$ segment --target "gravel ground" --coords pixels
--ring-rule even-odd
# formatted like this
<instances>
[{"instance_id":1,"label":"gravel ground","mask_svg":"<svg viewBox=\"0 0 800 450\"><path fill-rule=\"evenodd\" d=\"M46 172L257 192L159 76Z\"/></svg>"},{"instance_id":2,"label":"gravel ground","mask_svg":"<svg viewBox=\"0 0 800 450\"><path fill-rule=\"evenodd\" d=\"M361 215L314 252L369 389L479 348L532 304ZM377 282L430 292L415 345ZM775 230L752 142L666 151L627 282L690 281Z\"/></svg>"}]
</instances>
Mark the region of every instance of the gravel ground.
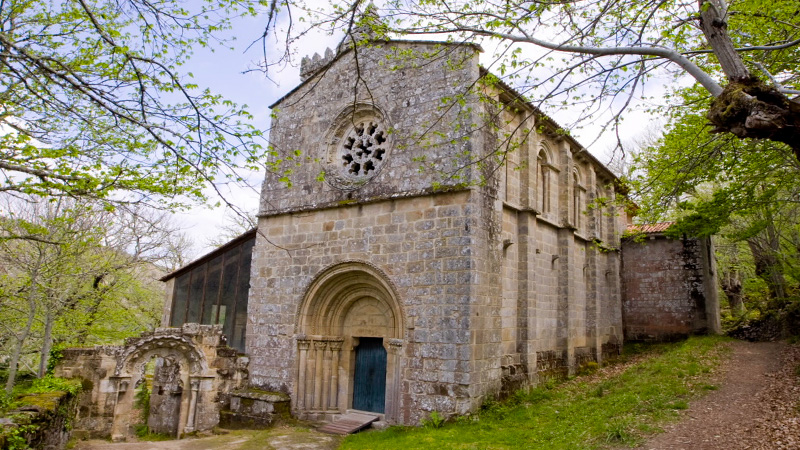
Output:
<instances>
[{"instance_id":1,"label":"gravel ground","mask_svg":"<svg viewBox=\"0 0 800 450\"><path fill-rule=\"evenodd\" d=\"M665 432L656 436L641 446L639 450L771 449L800 449L800 378L797 373L800 362L800 346L781 343L751 343L738 341L733 343L733 354L720 375L719 389L692 403L681 421L665 428Z\"/></svg>"},{"instance_id":2,"label":"gravel ground","mask_svg":"<svg viewBox=\"0 0 800 450\"><path fill-rule=\"evenodd\" d=\"M113 443L101 440L80 441L72 450L232 450L333 450L337 448L341 439L340 437L321 433L302 425L277 425L265 430L235 430L216 436L154 442L137 442Z\"/></svg>"}]
</instances>

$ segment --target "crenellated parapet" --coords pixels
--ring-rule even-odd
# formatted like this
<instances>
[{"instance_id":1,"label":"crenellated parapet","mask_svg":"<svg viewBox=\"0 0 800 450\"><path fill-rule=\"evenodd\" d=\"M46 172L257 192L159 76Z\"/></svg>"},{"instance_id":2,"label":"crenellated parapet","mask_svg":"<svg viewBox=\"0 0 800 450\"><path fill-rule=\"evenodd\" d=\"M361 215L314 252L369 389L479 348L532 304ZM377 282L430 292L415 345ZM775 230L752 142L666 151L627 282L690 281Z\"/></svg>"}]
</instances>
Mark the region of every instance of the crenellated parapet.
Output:
<instances>
[{"instance_id":1,"label":"crenellated parapet","mask_svg":"<svg viewBox=\"0 0 800 450\"><path fill-rule=\"evenodd\" d=\"M306 56L301 59L300 77L303 82L310 78L322 69L330 65L335 58L339 51L335 52L330 48L327 48L324 57L320 56L319 53L315 53L312 57Z\"/></svg>"}]
</instances>

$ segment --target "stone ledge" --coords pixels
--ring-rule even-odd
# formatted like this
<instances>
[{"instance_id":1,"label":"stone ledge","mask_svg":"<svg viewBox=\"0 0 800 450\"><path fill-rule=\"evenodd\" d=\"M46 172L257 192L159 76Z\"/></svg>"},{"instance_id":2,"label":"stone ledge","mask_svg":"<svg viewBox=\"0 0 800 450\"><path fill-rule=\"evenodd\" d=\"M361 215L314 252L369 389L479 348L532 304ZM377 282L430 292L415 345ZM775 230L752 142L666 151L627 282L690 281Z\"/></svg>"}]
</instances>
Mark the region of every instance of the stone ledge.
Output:
<instances>
[{"instance_id":1,"label":"stone ledge","mask_svg":"<svg viewBox=\"0 0 800 450\"><path fill-rule=\"evenodd\" d=\"M256 389L243 389L231 392L231 396L234 396L242 398L265 401L274 403L277 402L286 402L290 401L290 397L284 393L260 390Z\"/></svg>"}]
</instances>

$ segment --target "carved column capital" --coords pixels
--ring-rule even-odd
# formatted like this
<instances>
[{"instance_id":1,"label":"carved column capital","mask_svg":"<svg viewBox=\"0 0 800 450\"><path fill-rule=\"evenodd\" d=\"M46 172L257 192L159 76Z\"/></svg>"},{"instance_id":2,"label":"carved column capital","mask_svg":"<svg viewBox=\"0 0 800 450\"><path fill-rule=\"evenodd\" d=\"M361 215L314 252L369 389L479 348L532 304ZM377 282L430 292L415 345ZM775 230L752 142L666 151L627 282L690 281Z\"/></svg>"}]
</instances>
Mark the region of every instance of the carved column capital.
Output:
<instances>
[{"instance_id":1,"label":"carved column capital","mask_svg":"<svg viewBox=\"0 0 800 450\"><path fill-rule=\"evenodd\" d=\"M342 349L342 344L344 344L344 339L340 338L336 338L329 341L328 342L328 343L333 351L337 352Z\"/></svg>"},{"instance_id":2,"label":"carved column capital","mask_svg":"<svg viewBox=\"0 0 800 450\"><path fill-rule=\"evenodd\" d=\"M324 350L328 343L325 341L314 341L314 348L317 350Z\"/></svg>"},{"instance_id":3,"label":"carved column capital","mask_svg":"<svg viewBox=\"0 0 800 450\"><path fill-rule=\"evenodd\" d=\"M298 339L297 341L298 349L301 350L309 350L311 341L308 339Z\"/></svg>"}]
</instances>

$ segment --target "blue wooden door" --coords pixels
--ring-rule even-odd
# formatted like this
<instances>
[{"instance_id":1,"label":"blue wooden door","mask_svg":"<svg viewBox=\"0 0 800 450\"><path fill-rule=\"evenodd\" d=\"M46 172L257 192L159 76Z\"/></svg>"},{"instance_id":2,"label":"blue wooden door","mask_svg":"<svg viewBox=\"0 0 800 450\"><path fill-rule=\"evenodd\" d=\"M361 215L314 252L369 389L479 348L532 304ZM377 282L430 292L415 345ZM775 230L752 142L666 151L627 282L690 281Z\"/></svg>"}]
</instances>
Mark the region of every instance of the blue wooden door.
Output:
<instances>
[{"instance_id":1,"label":"blue wooden door","mask_svg":"<svg viewBox=\"0 0 800 450\"><path fill-rule=\"evenodd\" d=\"M360 338L358 347L356 347L353 398L353 409L380 413L384 413L385 405L385 397L387 354L382 343L382 338Z\"/></svg>"}]
</instances>

